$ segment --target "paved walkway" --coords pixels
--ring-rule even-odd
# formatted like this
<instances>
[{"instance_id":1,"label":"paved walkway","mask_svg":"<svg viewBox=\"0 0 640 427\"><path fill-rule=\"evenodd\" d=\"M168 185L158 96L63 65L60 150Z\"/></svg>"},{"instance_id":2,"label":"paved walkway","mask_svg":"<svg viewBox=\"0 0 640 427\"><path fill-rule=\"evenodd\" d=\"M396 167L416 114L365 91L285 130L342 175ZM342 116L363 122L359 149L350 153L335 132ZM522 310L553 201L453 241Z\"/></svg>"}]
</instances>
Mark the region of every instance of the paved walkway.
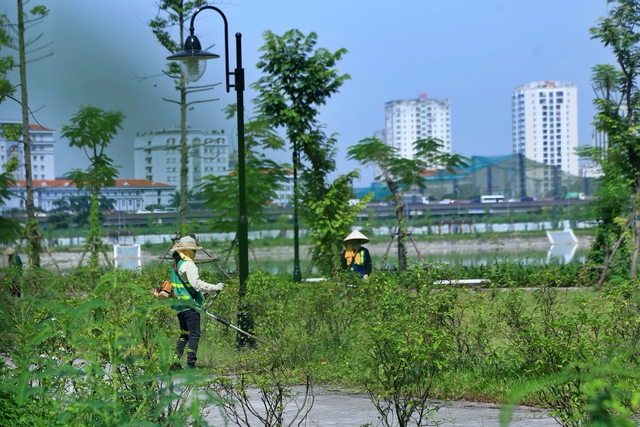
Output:
<instances>
[{"instance_id":1,"label":"paved walkway","mask_svg":"<svg viewBox=\"0 0 640 427\"><path fill-rule=\"evenodd\" d=\"M378 414L368 396L364 394L345 394L320 390L316 390L315 402L309 416L302 426L307 427L328 427L332 426L349 427L373 427L381 425L378 418ZM429 425L452 427L500 427L499 421L500 409L498 405L458 401L446 403L441 401L434 401L440 408L434 415ZM518 405L514 410L510 427L553 427L558 426L555 420L548 415L547 411ZM216 413L209 416L209 421L216 426L237 427L233 422L225 423L221 415ZM260 426L257 422L251 426Z\"/></svg>"}]
</instances>

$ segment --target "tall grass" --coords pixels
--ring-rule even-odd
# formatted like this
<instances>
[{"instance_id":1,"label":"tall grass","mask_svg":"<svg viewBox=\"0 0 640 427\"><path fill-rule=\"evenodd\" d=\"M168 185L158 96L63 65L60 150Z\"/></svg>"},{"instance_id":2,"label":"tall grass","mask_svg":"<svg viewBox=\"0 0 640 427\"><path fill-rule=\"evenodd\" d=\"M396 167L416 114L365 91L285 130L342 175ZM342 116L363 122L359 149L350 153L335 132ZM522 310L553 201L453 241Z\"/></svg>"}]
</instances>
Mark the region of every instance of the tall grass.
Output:
<instances>
[{"instance_id":1,"label":"tall grass","mask_svg":"<svg viewBox=\"0 0 640 427\"><path fill-rule=\"evenodd\" d=\"M367 281L341 272L323 282L293 283L289 277L256 272L250 274L244 303L252 316L254 334L265 341L247 352L236 350L236 333L218 322L204 321L198 364L215 375L232 375L264 390L286 392L286 386L309 382L366 391L382 413L400 401L406 405L387 422L407 425L430 413L429 398L504 402L521 402L548 407L562 425L577 425L591 417L597 402L612 402L616 405L600 405L601 411L619 414L635 411L637 345L640 338L640 286L631 281L597 291L589 287L566 289L578 285L578 265L530 265L498 262L488 267L464 267L439 264L402 273L374 272ZM0 378L0 400L13 410L0 413L0 425L81 425L89 421L101 426L135 421L156 425L179 425L176 420L191 420L194 425L206 425L203 406L195 408L169 368L178 329L173 310L152 298L150 291L168 275L168 267L140 273L121 271L85 274L82 270L63 278L32 271L25 276L23 299L0 299L0 340L4 365ZM227 286L208 310L235 322L238 311L238 282L226 280ZM205 394L210 409L220 402L222 387L200 377L186 380L191 388ZM491 284L482 289L435 284L440 279L490 277ZM202 270L204 280L226 281L211 270ZM608 373L594 367L613 367Z\"/></svg>"}]
</instances>

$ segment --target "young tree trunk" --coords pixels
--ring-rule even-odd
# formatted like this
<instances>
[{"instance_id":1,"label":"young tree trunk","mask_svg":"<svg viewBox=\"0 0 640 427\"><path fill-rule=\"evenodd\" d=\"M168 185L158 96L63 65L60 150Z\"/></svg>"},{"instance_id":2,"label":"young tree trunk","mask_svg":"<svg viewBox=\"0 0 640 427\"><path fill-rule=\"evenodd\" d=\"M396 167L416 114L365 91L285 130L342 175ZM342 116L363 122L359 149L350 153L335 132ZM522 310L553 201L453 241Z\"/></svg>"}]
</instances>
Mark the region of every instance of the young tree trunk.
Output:
<instances>
[{"instance_id":1,"label":"young tree trunk","mask_svg":"<svg viewBox=\"0 0 640 427\"><path fill-rule=\"evenodd\" d=\"M596 286L598 289L602 287L607 276L608 270L610 266L619 247L625 238L625 234L628 230L631 225L635 222L634 218L638 215L638 211L634 210L631 217L621 232L619 238L612 247L610 253L608 257L605 261L600 277Z\"/></svg>"},{"instance_id":2,"label":"young tree trunk","mask_svg":"<svg viewBox=\"0 0 640 427\"><path fill-rule=\"evenodd\" d=\"M180 195L179 218L179 225L180 235L183 236L188 232L187 223L188 175L188 159L187 130L187 93L186 82L183 71L181 72L180 83L180 124L181 128L180 151ZM178 14L179 18L179 36L180 46L184 45L185 20L184 16L186 14L184 2L180 2Z\"/></svg>"},{"instance_id":3,"label":"young tree trunk","mask_svg":"<svg viewBox=\"0 0 640 427\"><path fill-rule=\"evenodd\" d=\"M632 278L637 278L639 256L640 240L640 222L634 218L632 219L634 226L634 247L632 255L631 267L630 272Z\"/></svg>"},{"instance_id":4,"label":"young tree trunk","mask_svg":"<svg viewBox=\"0 0 640 427\"><path fill-rule=\"evenodd\" d=\"M26 189L26 205L27 221L29 225L26 229L27 247L27 252L30 266L40 267L40 234L38 228L37 219L35 215L34 195L32 171L30 136L29 114L27 84L26 69L25 34L25 17L23 9L23 0L18 0L18 29L19 51L19 62L21 97L22 117L25 173Z\"/></svg>"},{"instance_id":5,"label":"young tree trunk","mask_svg":"<svg viewBox=\"0 0 640 427\"><path fill-rule=\"evenodd\" d=\"M634 241L631 264L630 273L632 278L636 278L638 271L638 263L640 255L640 221L636 220L637 215L635 215L631 218L634 234L633 241ZM640 197L640 178L638 178L636 185L635 195L633 199L635 204L636 208Z\"/></svg>"},{"instance_id":6,"label":"young tree trunk","mask_svg":"<svg viewBox=\"0 0 640 427\"><path fill-rule=\"evenodd\" d=\"M404 219L404 205L401 201L400 204L396 204L396 219L398 223L398 267L399 271L405 271L407 264L407 257L405 241L406 235L406 229Z\"/></svg>"},{"instance_id":7,"label":"young tree trunk","mask_svg":"<svg viewBox=\"0 0 640 427\"><path fill-rule=\"evenodd\" d=\"M637 277L639 252L640 231L639 227L640 225L636 219L638 213L634 212L630 220L633 231L633 247L630 273L632 278ZM630 130L633 126L634 122L634 108L629 108L633 105L632 94L632 88L635 88L634 81L635 73L627 73L627 83L625 96L626 96L628 110L626 120ZM637 209L640 186L640 178L636 178L633 201L634 201L634 209ZM638 166L632 159L632 163L636 171L638 170Z\"/></svg>"},{"instance_id":8,"label":"young tree trunk","mask_svg":"<svg viewBox=\"0 0 640 427\"><path fill-rule=\"evenodd\" d=\"M187 125L187 113L186 92L185 81L183 77L181 80L180 93L181 130L180 151L180 196L179 219L179 228L183 236L186 232L187 216L187 203L188 187L187 183L188 173L188 164Z\"/></svg>"},{"instance_id":9,"label":"young tree trunk","mask_svg":"<svg viewBox=\"0 0 640 427\"><path fill-rule=\"evenodd\" d=\"M90 229L87 238L86 245L90 253L89 264L90 268L97 270L99 267L99 255L101 247L100 222L99 221L99 190L94 190L92 195L89 219L89 225Z\"/></svg>"},{"instance_id":10,"label":"young tree trunk","mask_svg":"<svg viewBox=\"0 0 640 427\"><path fill-rule=\"evenodd\" d=\"M404 219L404 204L397 187L395 183L391 181L387 181L388 186L392 193L394 198L396 209L395 207L398 244L398 271L406 271L407 261L406 247L404 242L406 234L406 229Z\"/></svg>"}]
</instances>

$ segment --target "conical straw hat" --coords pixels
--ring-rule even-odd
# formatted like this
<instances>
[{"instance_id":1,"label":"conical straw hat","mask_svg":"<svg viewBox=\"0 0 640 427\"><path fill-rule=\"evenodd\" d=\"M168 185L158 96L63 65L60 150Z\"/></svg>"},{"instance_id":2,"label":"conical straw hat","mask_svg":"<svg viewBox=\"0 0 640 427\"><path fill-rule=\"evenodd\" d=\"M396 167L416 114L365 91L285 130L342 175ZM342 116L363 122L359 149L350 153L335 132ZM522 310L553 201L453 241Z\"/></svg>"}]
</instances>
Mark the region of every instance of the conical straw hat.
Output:
<instances>
[{"instance_id":1,"label":"conical straw hat","mask_svg":"<svg viewBox=\"0 0 640 427\"><path fill-rule=\"evenodd\" d=\"M357 230L352 231L349 235L342 241L346 243L347 241L356 240L361 240L365 242L363 243L368 243L371 241L364 234Z\"/></svg>"},{"instance_id":2,"label":"conical straw hat","mask_svg":"<svg viewBox=\"0 0 640 427\"><path fill-rule=\"evenodd\" d=\"M183 250L202 250L202 247L198 245L196 239L188 235L181 238L178 243L175 244L169 251L172 252Z\"/></svg>"}]
</instances>

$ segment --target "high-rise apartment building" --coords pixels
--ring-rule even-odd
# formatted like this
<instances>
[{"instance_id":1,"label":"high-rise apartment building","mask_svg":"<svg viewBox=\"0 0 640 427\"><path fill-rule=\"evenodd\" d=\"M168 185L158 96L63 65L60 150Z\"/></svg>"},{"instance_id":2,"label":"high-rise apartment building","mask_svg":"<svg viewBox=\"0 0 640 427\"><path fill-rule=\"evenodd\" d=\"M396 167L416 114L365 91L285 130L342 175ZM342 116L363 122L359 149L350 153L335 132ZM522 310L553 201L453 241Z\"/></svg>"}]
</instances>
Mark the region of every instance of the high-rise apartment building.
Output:
<instances>
[{"instance_id":1,"label":"high-rise apartment building","mask_svg":"<svg viewBox=\"0 0 640 427\"><path fill-rule=\"evenodd\" d=\"M512 132L513 152L522 154L527 158L540 163L556 166L563 171L577 176L579 172L578 163L578 157L574 151L578 144L578 121L577 88L573 83L552 81L538 81L515 87L512 98Z\"/></svg>"},{"instance_id":2,"label":"high-rise apartment building","mask_svg":"<svg viewBox=\"0 0 640 427\"><path fill-rule=\"evenodd\" d=\"M53 130L36 124L30 124L31 152L31 167L33 180L39 180L54 179L55 175L54 168L54 151L55 141L53 137ZM22 143L22 138L18 141L7 140L2 129L3 125L22 125L22 122L0 121L0 168L11 159L15 157L18 161L19 167L14 173L15 179L26 179L24 166L25 162L24 155L24 146Z\"/></svg>"},{"instance_id":3,"label":"high-rise apartment building","mask_svg":"<svg viewBox=\"0 0 640 427\"><path fill-rule=\"evenodd\" d=\"M385 143L396 148L400 156L404 158L413 158L414 154L413 144L416 140L431 138L440 139L443 145L442 152L451 153L451 135L450 108L448 99L429 99L426 94L420 94L418 99L392 101L385 103L385 117L386 121L385 136Z\"/></svg>"},{"instance_id":4,"label":"high-rise apartment building","mask_svg":"<svg viewBox=\"0 0 640 427\"><path fill-rule=\"evenodd\" d=\"M134 173L136 179L145 179L155 182L167 183L171 185L179 186L180 180L180 147L181 129L175 129L156 131L149 134L136 137L134 141ZM189 189L193 188L204 175L224 175L229 173L229 149L226 136L219 134L209 134L202 130L188 129L187 133L188 159L188 166L187 185Z\"/></svg>"}]
</instances>

